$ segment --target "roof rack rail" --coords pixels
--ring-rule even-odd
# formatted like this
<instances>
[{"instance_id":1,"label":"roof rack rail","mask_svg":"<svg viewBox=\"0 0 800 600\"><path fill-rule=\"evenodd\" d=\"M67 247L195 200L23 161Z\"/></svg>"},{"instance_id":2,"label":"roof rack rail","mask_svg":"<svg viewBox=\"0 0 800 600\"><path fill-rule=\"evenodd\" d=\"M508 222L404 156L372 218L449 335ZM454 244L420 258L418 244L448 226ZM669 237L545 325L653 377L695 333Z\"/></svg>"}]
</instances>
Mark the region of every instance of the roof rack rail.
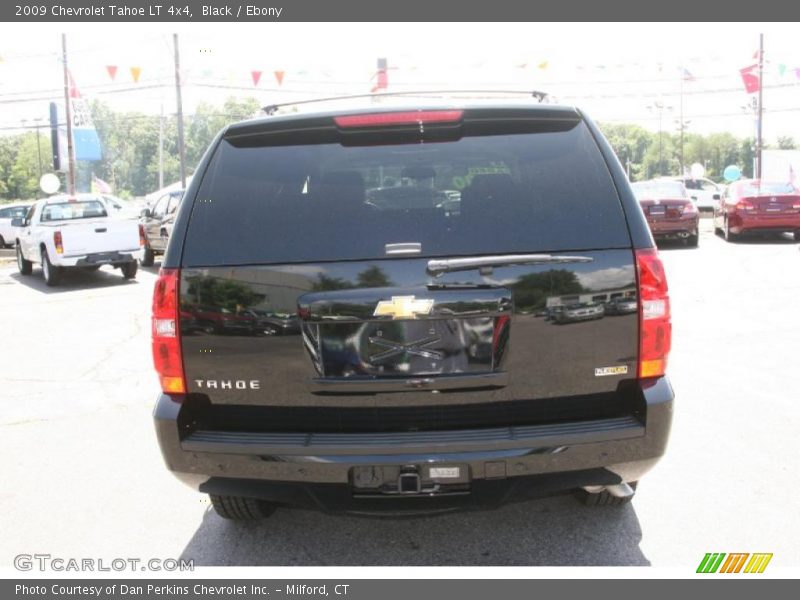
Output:
<instances>
[{"instance_id":1,"label":"roof rack rail","mask_svg":"<svg viewBox=\"0 0 800 600\"><path fill-rule=\"evenodd\" d=\"M287 106L293 106L305 104L354 99L367 98L376 98L411 95L452 94L524 94L536 99L539 103L543 103L549 96L546 92L534 90L419 90L415 91L406 91L390 92L375 94L375 93L351 95L337 96L271 104L262 107L262 111L269 116L275 114L279 108Z\"/></svg>"}]
</instances>

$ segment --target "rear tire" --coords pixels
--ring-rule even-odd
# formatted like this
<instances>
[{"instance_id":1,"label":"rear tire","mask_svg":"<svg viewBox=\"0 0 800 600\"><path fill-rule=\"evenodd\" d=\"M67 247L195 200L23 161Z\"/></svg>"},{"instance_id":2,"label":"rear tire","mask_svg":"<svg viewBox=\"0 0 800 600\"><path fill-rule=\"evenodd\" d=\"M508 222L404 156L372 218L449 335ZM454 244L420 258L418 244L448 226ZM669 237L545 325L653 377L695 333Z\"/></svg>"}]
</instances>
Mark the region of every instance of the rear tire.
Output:
<instances>
[{"instance_id":1,"label":"rear tire","mask_svg":"<svg viewBox=\"0 0 800 600\"><path fill-rule=\"evenodd\" d=\"M25 259L22 253L21 248L18 243L16 247L17 263L18 269L21 275L30 275L32 272L32 262Z\"/></svg>"},{"instance_id":2,"label":"rear tire","mask_svg":"<svg viewBox=\"0 0 800 600\"><path fill-rule=\"evenodd\" d=\"M132 260L132 261L125 263L121 266L121 270L124 278L127 280L134 279L136 276L138 268L138 263L136 260Z\"/></svg>"},{"instance_id":3,"label":"rear tire","mask_svg":"<svg viewBox=\"0 0 800 600\"><path fill-rule=\"evenodd\" d=\"M738 235L731 232L727 219L724 224L723 234L724 238L727 242L735 242L738 236Z\"/></svg>"},{"instance_id":4,"label":"rear tire","mask_svg":"<svg viewBox=\"0 0 800 600\"><path fill-rule=\"evenodd\" d=\"M598 507L603 506L620 506L630 503L635 496L635 493L631 496L626 498L621 498L613 495L606 491L595 493L589 493L582 489L577 491L576 495L579 501L586 506ZM638 482L628 482L635 492L637 485Z\"/></svg>"},{"instance_id":5,"label":"rear tire","mask_svg":"<svg viewBox=\"0 0 800 600\"><path fill-rule=\"evenodd\" d=\"M795 242L800 242L800 229L793 231L793 237Z\"/></svg>"},{"instance_id":6,"label":"rear tire","mask_svg":"<svg viewBox=\"0 0 800 600\"><path fill-rule=\"evenodd\" d=\"M220 517L231 520L246 521L251 521L263 519L271 515L276 510L276 505L265 501L252 498L233 496L223 496L210 494L209 496L213 507L215 511Z\"/></svg>"},{"instance_id":7,"label":"rear tire","mask_svg":"<svg viewBox=\"0 0 800 600\"><path fill-rule=\"evenodd\" d=\"M62 272L60 267L53 266L49 259L46 249L42 248L41 255L41 261L44 279L47 286L52 287L58 286L61 280Z\"/></svg>"},{"instance_id":8,"label":"rear tire","mask_svg":"<svg viewBox=\"0 0 800 600\"><path fill-rule=\"evenodd\" d=\"M6 247L6 243L3 237L3 236L0 235L0 248L4 248Z\"/></svg>"},{"instance_id":9,"label":"rear tire","mask_svg":"<svg viewBox=\"0 0 800 600\"><path fill-rule=\"evenodd\" d=\"M149 267L153 266L154 262L154 257L155 257L154 253L150 248L146 247L144 250L143 256L140 260L142 267Z\"/></svg>"},{"instance_id":10,"label":"rear tire","mask_svg":"<svg viewBox=\"0 0 800 600\"><path fill-rule=\"evenodd\" d=\"M691 234L687 239L687 246L695 248L698 247L699 243L699 234Z\"/></svg>"}]
</instances>

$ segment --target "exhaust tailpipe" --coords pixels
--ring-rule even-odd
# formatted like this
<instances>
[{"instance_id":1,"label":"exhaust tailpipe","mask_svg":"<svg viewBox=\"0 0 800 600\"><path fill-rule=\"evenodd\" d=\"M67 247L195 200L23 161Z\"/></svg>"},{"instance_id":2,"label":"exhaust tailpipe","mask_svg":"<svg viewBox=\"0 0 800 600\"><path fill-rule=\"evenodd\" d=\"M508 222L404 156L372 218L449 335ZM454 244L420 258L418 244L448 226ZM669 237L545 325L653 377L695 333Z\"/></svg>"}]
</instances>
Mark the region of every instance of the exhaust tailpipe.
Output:
<instances>
[{"instance_id":1,"label":"exhaust tailpipe","mask_svg":"<svg viewBox=\"0 0 800 600\"><path fill-rule=\"evenodd\" d=\"M620 498L628 498L633 496L635 492L631 486L627 483L623 482L618 484L603 486L598 485L594 486L584 486L583 488L586 492L593 493L599 493L606 491L612 496Z\"/></svg>"}]
</instances>

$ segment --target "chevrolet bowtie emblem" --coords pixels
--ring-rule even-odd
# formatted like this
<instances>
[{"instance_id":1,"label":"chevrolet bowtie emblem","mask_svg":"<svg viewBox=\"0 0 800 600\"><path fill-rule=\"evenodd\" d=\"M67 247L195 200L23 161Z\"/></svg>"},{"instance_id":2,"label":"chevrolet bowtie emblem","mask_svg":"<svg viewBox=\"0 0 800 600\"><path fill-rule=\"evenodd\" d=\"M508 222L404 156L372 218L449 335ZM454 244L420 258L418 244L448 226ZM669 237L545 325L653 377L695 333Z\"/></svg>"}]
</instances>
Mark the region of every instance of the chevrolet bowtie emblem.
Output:
<instances>
[{"instance_id":1,"label":"chevrolet bowtie emblem","mask_svg":"<svg viewBox=\"0 0 800 600\"><path fill-rule=\"evenodd\" d=\"M415 296L399 296L392 297L390 301L379 301L373 314L375 316L390 316L394 319L413 319L420 315L427 315L431 313L434 303L434 299L416 299Z\"/></svg>"}]
</instances>

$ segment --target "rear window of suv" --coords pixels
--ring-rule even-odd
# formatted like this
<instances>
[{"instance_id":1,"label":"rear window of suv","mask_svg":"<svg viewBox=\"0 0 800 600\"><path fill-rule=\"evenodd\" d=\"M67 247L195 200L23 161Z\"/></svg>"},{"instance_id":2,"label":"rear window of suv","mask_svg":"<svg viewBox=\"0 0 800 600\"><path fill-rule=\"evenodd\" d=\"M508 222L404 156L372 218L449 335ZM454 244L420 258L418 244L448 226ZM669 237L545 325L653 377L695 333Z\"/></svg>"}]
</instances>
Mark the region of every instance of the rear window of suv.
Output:
<instances>
[{"instance_id":1,"label":"rear window of suv","mask_svg":"<svg viewBox=\"0 0 800 600\"><path fill-rule=\"evenodd\" d=\"M630 247L630 240L617 192L597 144L583 121L574 121L557 128L543 123L542 131L513 134L469 136L453 141L424 144L346 146L336 143L273 146L251 140L237 147L236 140L222 139L212 158L194 203L185 240L183 265L200 266L376 259L386 257L387 244L417 243L423 257Z\"/></svg>"}]
</instances>

